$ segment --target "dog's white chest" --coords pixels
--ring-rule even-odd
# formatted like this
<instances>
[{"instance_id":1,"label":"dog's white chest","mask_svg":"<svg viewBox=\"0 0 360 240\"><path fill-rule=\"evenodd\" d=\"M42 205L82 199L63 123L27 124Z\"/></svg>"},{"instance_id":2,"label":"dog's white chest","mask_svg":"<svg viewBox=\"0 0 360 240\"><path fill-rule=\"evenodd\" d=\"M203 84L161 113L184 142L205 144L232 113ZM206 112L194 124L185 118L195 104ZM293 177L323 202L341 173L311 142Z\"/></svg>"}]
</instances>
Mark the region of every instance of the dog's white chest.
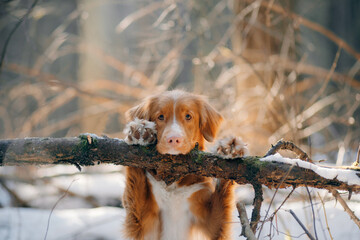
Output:
<instances>
[{"instance_id":1,"label":"dog's white chest","mask_svg":"<svg viewBox=\"0 0 360 240\"><path fill-rule=\"evenodd\" d=\"M189 208L189 203L188 198L195 192L203 188L203 186L201 183L190 185L192 186L177 187L175 182L171 186L167 186L163 181L156 181L152 175L148 173L146 174L152 185L152 190L156 200L161 212L162 225L162 229L161 240L168 240L170 239L175 240L187 240L191 237L189 235L191 223L194 221L194 217L191 212Z\"/></svg>"}]
</instances>

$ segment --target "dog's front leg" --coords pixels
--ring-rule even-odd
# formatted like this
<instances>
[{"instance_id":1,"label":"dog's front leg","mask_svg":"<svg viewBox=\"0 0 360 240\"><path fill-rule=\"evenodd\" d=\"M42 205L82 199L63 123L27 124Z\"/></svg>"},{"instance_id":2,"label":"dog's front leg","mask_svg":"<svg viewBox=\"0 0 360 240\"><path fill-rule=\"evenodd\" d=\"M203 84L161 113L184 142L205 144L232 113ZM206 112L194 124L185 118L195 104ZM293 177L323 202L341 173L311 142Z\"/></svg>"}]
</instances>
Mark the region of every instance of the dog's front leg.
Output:
<instances>
[{"instance_id":1,"label":"dog's front leg","mask_svg":"<svg viewBox=\"0 0 360 240\"><path fill-rule=\"evenodd\" d=\"M145 170L143 169L132 167L126 167L126 185L123 197L123 205L126 211L125 228L125 234L127 238L139 240L154 239L159 239L160 230L159 213L159 208L152 193L152 187L147 178ZM156 134L155 123L140 119L136 119L133 121L128 123L124 131L126 135L125 141L129 144L135 144L146 145L154 143L156 140Z\"/></svg>"},{"instance_id":2,"label":"dog's front leg","mask_svg":"<svg viewBox=\"0 0 360 240\"><path fill-rule=\"evenodd\" d=\"M232 214L234 207L234 190L235 184L231 180L223 179L217 179L217 183L214 191L211 197L210 205L211 213L210 213L208 226L212 226L208 230L210 233L211 239L216 240L220 240L231 239L231 228ZM211 151L222 156L229 159L248 155L248 149L246 144L238 137L228 137L218 141L215 145Z\"/></svg>"}]
</instances>

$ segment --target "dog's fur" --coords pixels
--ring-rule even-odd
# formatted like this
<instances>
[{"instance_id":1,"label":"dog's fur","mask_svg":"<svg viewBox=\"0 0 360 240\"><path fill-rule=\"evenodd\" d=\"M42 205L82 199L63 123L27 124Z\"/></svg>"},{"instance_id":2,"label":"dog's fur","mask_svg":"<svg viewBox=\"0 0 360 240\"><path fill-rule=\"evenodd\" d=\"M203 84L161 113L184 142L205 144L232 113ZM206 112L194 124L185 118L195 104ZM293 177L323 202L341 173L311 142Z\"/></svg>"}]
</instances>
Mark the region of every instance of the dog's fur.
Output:
<instances>
[{"instance_id":1,"label":"dog's fur","mask_svg":"<svg viewBox=\"0 0 360 240\"><path fill-rule=\"evenodd\" d=\"M194 239L195 234L200 234L206 239L231 239L230 226L233 204L233 182L224 179L216 181L210 178L196 175L189 175L169 186L162 181L158 181L149 173L139 168L127 167L126 187L123 199L123 203L126 210L125 229L126 238L135 239L152 239L157 240ZM140 144L145 145L157 141L157 150L163 154L185 154L190 152L197 143L200 150L204 150L204 141L213 141L223 118L202 96L176 90L156 95L148 98L139 105L129 110L127 114L129 122L125 131L127 135L126 140L129 144ZM229 138L217 144L216 151L220 154L230 157L242 156L247 153L247 148L239 138Z\"/></svg>"}]
</instances>

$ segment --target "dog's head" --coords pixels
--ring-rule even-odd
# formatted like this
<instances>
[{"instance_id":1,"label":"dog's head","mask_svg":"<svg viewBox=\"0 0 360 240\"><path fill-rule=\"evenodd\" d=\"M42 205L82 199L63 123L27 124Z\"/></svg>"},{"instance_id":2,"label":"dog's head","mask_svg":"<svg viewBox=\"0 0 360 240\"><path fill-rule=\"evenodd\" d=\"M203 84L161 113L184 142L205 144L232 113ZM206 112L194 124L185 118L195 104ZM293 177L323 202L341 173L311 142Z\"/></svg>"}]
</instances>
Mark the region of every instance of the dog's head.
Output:
<instances>
[{"instance_id":1,"label":"dog's head","mask_svg":"<svg viewBox=\"0 0 360 240\"><path fill-rule=\"evenodd\" d=\"M174 90L152 96L146 99L140 104L131 109L127 113L128 120L132 120L135 118L143 119L155 122L158 134L157 137L157 150L163 154L185 154L190 152L198 142L200 151L204 149L204 138L208 141L213 141L218 130L219 126L223 119L221 115L206 101L204 97L178 90Z\"/></svg>"}]
</instances>

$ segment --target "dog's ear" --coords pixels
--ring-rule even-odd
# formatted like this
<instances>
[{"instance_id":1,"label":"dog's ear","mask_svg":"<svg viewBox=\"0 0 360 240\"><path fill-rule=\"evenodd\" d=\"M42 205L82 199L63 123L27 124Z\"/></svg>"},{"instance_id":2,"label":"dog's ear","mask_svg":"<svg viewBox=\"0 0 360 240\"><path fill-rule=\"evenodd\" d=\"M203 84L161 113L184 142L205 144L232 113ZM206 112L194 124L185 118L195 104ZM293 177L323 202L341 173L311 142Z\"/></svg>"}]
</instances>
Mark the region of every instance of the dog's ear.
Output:
<instances>
[{"instance_id":1,"label":"dog's ear","mask_svg":"<svg viewBox=\"0 0 360 240\"><path fill-rule=\"evenodd\" d=\"M127 121L131 121L137 118L146 120L151 121L151 111L155 101L155 97L150 97L146 99L143 102L136 106L130 109L125 113L126 119Z\"/></svg>"},{"instance_id":2,"label":"dog's ear","mask_svg":"<svg viewBox=\"0 0 360 240\"><path fill-rule=\"evenodd\" d=\"M221 123L223 120L223 118L220 113L217 112L210 104L205 101L203 101L201 109L200 120L200 129L202 134L206 140L210 142L213 141L216 136L217 133Z\"/></svg>"},{"instance_id":3,"label":"dog's ear","mask_svg":"<svg viewBox=\"0 0 360 240\"><path fill-rule=\"evenodd\" d=\"M133 121L136 118L142 119L146 119L147 121L147 114L148 116L146 109L146 102L143 102L138 105L130 109L125 113L126 119L129 123L129 121Z\"/></svg>"}]
</instances>

